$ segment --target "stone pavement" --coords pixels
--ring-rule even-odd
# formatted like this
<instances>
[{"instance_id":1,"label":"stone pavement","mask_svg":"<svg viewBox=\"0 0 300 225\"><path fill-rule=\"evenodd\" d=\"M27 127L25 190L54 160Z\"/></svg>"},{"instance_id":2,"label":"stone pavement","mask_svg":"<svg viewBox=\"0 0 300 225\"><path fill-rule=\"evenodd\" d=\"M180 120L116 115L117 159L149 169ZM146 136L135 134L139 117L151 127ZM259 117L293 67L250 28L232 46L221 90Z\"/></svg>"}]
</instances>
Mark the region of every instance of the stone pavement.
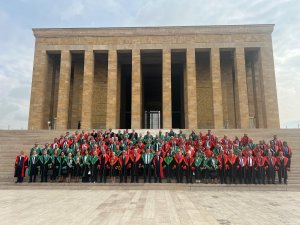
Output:
<instances>
[{"instance_id":1,"label":"stone pavement","mask_svg":"<svg viewBox=\"0 0 300 225\"><path fill-rule=\"evenodd\" d=\"M17 190L0 190L0 216L2 225L7 224L56 224L131 224L207 224L277 224L300 224L300 192L280 191L253 191L249 192L227 191L198 191L176 190L48 190L39 189L31 190L21 188Z\"/></svg>"}]
</instances>

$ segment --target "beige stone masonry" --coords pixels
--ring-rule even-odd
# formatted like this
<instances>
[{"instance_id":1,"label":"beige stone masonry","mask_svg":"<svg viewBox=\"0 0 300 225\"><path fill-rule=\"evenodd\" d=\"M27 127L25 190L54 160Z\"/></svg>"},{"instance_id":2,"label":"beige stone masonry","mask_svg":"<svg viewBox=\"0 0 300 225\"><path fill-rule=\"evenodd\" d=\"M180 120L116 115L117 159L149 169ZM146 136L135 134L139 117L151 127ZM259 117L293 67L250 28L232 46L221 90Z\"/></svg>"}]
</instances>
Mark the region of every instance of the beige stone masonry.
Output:
<instances>
[{"instance_id":1,"label":"beige stone masonry","mask_svg":"<svg viewBox=\"0 0 300 225\"><path fill-rule=\"evenodd\" d=\"M57 113L56 128L59 129L67 129L69 112L69 98L70 86L71 66L71 55L70 51L62 51L61 54L60 76L59 79L58 100Z\"/></svg>"},{"instance_id":2,"label":"beige stone masonry","mask_svg":"<svg viewBox=\"0 0 300 225\"><path fill-rule=\"evenodd\" d=\"M163 124L163 129L172 128L172 105L171 86L171 50L169 49L163 49L163 64L162 83L162 108Z\"/></svg>"},{"instance_id":3,"label":"beige stone masonry","mask_svg":"<svg viewBox=\"0 0 300 225\"><path fill-rule=\"evenodd\" d=\"M92 108L93 102L92 104L93 94L94 73L94 52L90 50L84 52L84 68L83 89L82 105L81 122L81 126L83 129L87 129L93 127L91 126L92 118Z\"/></svg>"},{"instance_id":4,"label":"beige stone masonry","mask_svg":"<svg viewBox=\"0 0 300 225\"><path fill-rule=\"evenodd\" d=\"M131 108L132 106L131 117L131 128L133 129L137 129L141 128L142 108L141 110L142 105L142 101L141 98L142 92L141 87L142 89L141 78L141 60L140 49L133 49L132 52L132 101Z\"/></svg>"},{"instance_id":5,"label":"beige stone masonry","mask_svg":"<svg viewBox=\"0 0 300 225\"><path fill-rule=\"evenodd\" d=\"M249 128L249 113L247 89L246 76L245 59L245 55L244 48L236 48L235 51L235 63L236 75L235 73L236 79L236 90L238 107L237 108L239 121L237 121L238 125L238 128Z\"/></svg>"},{"instance_id":6,"label":"beige stone masonry","mask_svg":"<svg viewBox=\"0 0 300 225\"><path fill-rule=\"evenodd\" d=\"M212 48L210 53L211 61L210 59L211 67L211 74L212 84L213 100L213 104L214 124L214 128L219 129L223 128L224 127L223 114L223 108L222 93L221 80L220 59L220 52L219 48Z\"/></svg>"},{"instance_id":7,"label":"beige stone masonry","mask_svg":"<svg viewBox=\"0 0 300 225\"><path fill-rule=\"evenodd\" d=\"M116 116L117 110L117 82L117 51L115 50L109 50L108 55L108 73L107 94L107 106L106 123L106 127L109 128L118 128L117 121L117 114Z\"/></svg>"}]
</instances>

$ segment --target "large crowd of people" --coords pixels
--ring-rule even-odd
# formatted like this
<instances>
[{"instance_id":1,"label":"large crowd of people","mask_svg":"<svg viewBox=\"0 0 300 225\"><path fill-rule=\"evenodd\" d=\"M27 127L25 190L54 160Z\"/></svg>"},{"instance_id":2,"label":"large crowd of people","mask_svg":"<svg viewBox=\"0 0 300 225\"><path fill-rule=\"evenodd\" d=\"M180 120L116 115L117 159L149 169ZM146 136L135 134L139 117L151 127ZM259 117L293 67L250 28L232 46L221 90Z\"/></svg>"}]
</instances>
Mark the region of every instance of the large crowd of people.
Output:
<instances>
[{"instance_id":1,"label":"large crowd of people","mask_svg":"<svg viewBox=\"0 0 300 225\"><path fill-rule=\"evenodd\" d=\"M16 183L20 183L27 174L30 182L36 182L38 177L40 182L86 182L95 183L118 182L122 183L131 182L152 182L203 183L240 184L287 184L287 179L291 164L292 150L286 141L281 141L275 134L269 142L260 139L259 143L254 143L253 139L245 133L242 138L236 137L231 139L225 135L221 138L214 135L209 129L207 133L195 133L185 134L180 130L178 134L171 130L164 133L160 132L153 136L148 130L146 135L139 134L134 131L120 130L116 133L110 129L106 131L78 132L71 134L67 132L59 137L54 139L52 143L46 143L42 149L37 142L27 156L23 151L16 157L15 166Z\"/></svg>"}]
</instances>

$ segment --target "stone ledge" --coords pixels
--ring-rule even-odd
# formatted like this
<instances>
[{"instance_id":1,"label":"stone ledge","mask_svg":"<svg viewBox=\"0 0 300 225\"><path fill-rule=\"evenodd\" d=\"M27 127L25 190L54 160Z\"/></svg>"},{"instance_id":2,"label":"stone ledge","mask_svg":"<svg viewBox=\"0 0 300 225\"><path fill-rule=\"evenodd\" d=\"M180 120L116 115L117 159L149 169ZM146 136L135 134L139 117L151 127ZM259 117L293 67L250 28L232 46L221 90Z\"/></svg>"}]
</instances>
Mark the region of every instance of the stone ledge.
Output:
<instances>
[{"instance_id":1,"label":"stone ledge","mask_svg":"<svg viewBox=\"0 0 300 225\"><path fill-rule=\"evenodd\" d=\"M248 25L223 25L201 26L169 26L147 27L112 27L90 28L32 28L35 38L44 37L50 38L61 37L77 37L82 36L87 37L94 36L99 37L122 36L154 36L177 35L182 35L205 34L240 34L263 33L272 34L275 24L252 24Z\"/></svg>"}]
</instances>

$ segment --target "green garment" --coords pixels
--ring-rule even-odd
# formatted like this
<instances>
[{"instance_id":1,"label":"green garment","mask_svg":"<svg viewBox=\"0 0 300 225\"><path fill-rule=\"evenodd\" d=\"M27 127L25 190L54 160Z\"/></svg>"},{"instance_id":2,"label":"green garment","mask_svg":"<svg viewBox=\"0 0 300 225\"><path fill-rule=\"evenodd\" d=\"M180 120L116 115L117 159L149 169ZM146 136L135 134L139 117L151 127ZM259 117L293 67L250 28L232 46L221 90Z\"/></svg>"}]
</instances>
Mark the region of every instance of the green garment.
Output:
<instances>
[{"instance_id":1,"label":"green garment","mask_svg":"<svg viewBox=\"0 0 300 225\"><path fill-rule=\"evenodd\" d=\"M121 155L122 151L120 150L118 150L115 152L118 157Z\"/></svg>"},{"instance_id":2,"label":"green garment","mask_svg":"<svg viewBox=\"0 0 300 225\"><path fill-rule=\"evenodd\" d=\"M167 156L164 158L164 162L168 165L171 165L169 164L173 161L173 157L169 156Z\"/></svg>"},{"instance_id":3,"label":"green garment","mask_svg":"<svg viewBox=\"0 0 300 225\"><path fill-rule=\"evenodd\" d=\"M36 151L37 156L38 155L41 155L42 153L42 149L39 147L36 148L36 149L33 147L32 149L31 147L30 154L31 155L32 155L34 150L37 150Z\"/></svg>"},{"instance_id":4,"label":"green garment","mask_svg":"<svg viewBox=\"0 0 300 225\"><path fill-rule=\"evenodd\" d=\"M179 148L179 147L175 145L176 146L171 146L170 148L172 157L175 153L176 153Z\"/></svg>"},{"instance_id":5,"label":"green garment","mask_svg":"<svg viewBox=\"0 0 300 225\"><path fill-rule=\"evenodd\" d=\"M203 157L200 157L200 156L196 159L195 157L194 164L196 167L199 167L203 161Z\"/></svg>"},{"instance_id":6,"label":"green garment","mask_svg":"<svg viewBox=\"0 0 300 225\"><path fill-rule=\"evenodd\" d=\"M216 148L215 149L214 147L213 152L217 157L220 153L220 149Z\"/></svg>"},{"instance_id":7,"label":"green garment","mask_svg":"<svg viewBox=\"0 0 300 225\"><path fill-rule=\"evenodd\" d=\"M209 170L215 170L217 169L218 161L216 158L207 158L204 162L204 167ZM216 162L215 163L215 168L213 168L213 163L212 161Z\"/></svg>"},{"instance_id":8,"label":"green garment","mask_svg":"<svg viewBox=\"0 0 300 225\"><path fill-rule=\"evenodd\" d=\"M30 176L30 174L32 167L33 161L32 163L33 159L32 160L33 156L30 156L28 160L28 176ZM39 158L40 158L37 154L35 157L35 163L37 166L39 162Z\"/></svg>"},{"instance_id":9,"label":"green garment","mask_svg":"<svg viewBox=\"0 0 300 225\"><path fill-rule=\"evenodd\" d=\"M149 165L153 159L154 155L153 153L149 153L150 156L149 161ZM145 152L142 156L143 161L146 165L146 154Z\"/></svg>"},{"instance_id":10,"label":"green garment","mask_svg":"<svg viewBox=\"0 0 300 225\"><path fill-rule=\"evenodd\" d=\"M98 161L99 160L98 156L93 156L92 158L91 156L91 161L92 165L95 165Z\"/></svg>"},{"instance_id":11,"label":"green garment","mask_svg":"<svg viewBox=\"0 0 300 225\"><path fill-rule=\"evenodd\" d=\"M86 156L82 156L83 165L90 165L91 163L91 156L89 155L88 154L86 160L85 159Z\"/></svg>"}]
</instances>

